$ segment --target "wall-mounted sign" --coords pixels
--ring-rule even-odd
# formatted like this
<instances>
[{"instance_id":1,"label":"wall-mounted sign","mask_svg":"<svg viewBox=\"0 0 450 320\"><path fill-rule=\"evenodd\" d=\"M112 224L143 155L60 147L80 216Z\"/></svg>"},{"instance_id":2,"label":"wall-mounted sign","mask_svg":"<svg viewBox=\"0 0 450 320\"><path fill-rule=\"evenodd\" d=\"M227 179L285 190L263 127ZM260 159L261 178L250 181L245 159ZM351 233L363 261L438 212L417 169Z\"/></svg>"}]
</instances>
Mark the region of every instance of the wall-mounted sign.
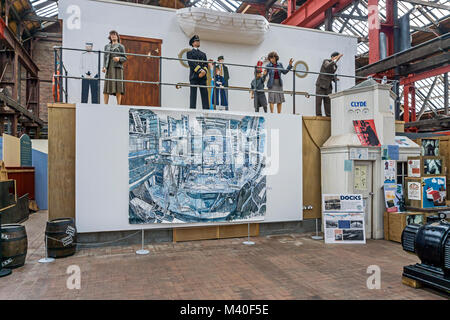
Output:
<instances>
[{"instance_id":1,"label":"wall-mounted sign","mask_svg":"<svg viewBox=\"0 0 450 320\"><path fill-rule=\"evenodd\" d=\"M386 160L384 161L383 162L384 181L385 185L387 183L395 183L396 181L396 161L392 160Z\"/></svg>"},{"instance_id":2,"label":"wall-mounted sign","mask_svg":"<svg viewBox=\"0 0 450 320\"><path fill-rule=\"evenodd\" d=\"M383 145L381 146L382 156L382 160L399 160L399 146L397 145Z\"/></svg>"},{"instance_id":3,"label":"wall-mounted sign","mask_svg":"<svg viewBox=\"0 0 450 320\"><path fill-rule=\"evenodd\" d=\"M407 187L408 199L411 200L421 200L421 186L420 182L408 182Z\"/></svg>"},{"instance_id":4,"label":"wall-mounted sign","mask_svg":"<svg viewBox=\"0 0 450 320\"><path fill-rule=\"evenodd\" d=\"M372 119L368 119L370 120L353 120L353 124L355 129L355 131L361 143L361 145L366 146L380 146L380 142L378 138L376 130L374 120Z\"/></svg>"},{"instance_id":5,"label":"wall-mounted sign","mask_svg":"<svg viewBox=\"0 0 450 320\"><path fill-rule=\"evenodd\" d=\"M31 140L29 136L25 134L23 134L20 138L20 162L21 167L31 167L32 165L32 145Z\"/></svg>"},{"instance_id":6,"label":"wall-mounted sign","mask_svg":"<svg viewBox=\"0 0 450 320\"><path fill-rule=\"evenodd\" d=\"M431 208L441 206L446 206L446 177L428 177L423 179L424 184L423 189L423 208Z\"/></svg>"},{"instance_id":7,"label":"wall-mounted sign","mask_svg":"<svg viewBox=\"0 0 450 320\"><path fill-rule=\"evenodd\" d=\"M353 160L369 160L369 157L368 148L350 148L350 159Z\"/></svg>"},{"instance_id":8,"label":"wall-mounted sign","mask_svg":"<svg viewBox=\"0 0 450 320\"><path fill-rule=\"evenodd\" d=\"M352 101L350 104L351 107L357 107L361 108L363 107L367 107L367 101Z\"/></svg>"},{"instance_id":9,"label":"wall-mounted sign","mask_svg":"<svg viewBox=\"0 0 450 320\"><path fill-rule=\"evenodd\" d=\"M418 160L408 160L408 177L420 177L420 171L421 173L420 164L420 159L416 159Z\"/></svg>"},{"instance_id":10,"label":"wall-mounted sign","mask_svg":"<svg viewBox=\"0 0 450 320\"><path fill-rule=\"evenodd\" d=\"M322 200L323 212L359 212L364 210L363 202L363 198L361 194L324 194Z\"/></svg>"},{"instance_id":11,"label":"wall-mounted sign","mask_svg":"<svg viewBox=\"0 0 450 320\"><path fill-rule=\"evenodd\" d=\"M368 188L367 183L368 175L367 168L366 164L361 166L357 165L354 169L354 189L357 190L367 190Z\"/></svg>"}]
</instances>

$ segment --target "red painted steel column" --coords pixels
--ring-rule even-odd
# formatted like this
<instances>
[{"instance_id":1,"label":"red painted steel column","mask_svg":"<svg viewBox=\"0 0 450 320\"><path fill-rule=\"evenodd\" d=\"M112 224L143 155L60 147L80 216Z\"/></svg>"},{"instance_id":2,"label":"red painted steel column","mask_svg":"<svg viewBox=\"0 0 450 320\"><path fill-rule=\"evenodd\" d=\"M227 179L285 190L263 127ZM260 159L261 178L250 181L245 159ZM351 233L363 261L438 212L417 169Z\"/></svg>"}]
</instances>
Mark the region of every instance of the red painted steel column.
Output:
<instances>
[{"instance_id":1,"label":"red painted steel column","mask_svg":"<svg viewBox=\"0 0 450 320\"><path fill-rule=\"evenodd\" d=\"M294 0L288 0L287 17L289 17L295 12L296 6L296 1Z\"/></svg>"},{"instance_id":2,"label":"red painted steel column","mask_svg":"<svg viewBox=\"0 0 450 320\"><path fill-rule=\"evenodd\" d=\"M403 120L405 123L409 122L409 85L405 85L404 88L403 92L404 98L404 111Z\"/></svg>"},{"instance_id":3,"label":"red painted steel column","mask_svg":"<svg viewBox=\"0 0 450 320\"><path fill-rule=\"evenodd\" d=\"M411 121L414 122L416 121L416 98L415 85L413 82L411 85L411 90L410 88L411 94L411 106L412 112Z\"/></svg>"},{"instance_id":4,"label":"red painted steel column","mask_svg":"<svg viewBox=\"0 0 450 320\"><path fill-rule=\"evenodd\" d=\"M379 61L380 57L380 47L379 40L380 24L378 12L378 0L368 0L368 17L369 39L369 64L375 63L375 62Z\"/></svg>"},{"instance_id":5,"label":"red painted steel column","mask_svg":"<svg viewBox=\"0 0 450 320\"><path fill-rule=\"evenodd\" d=\"M387 56L393 55L395 50L394 47L394 0L386 0L386 22L381 24L381 31L385 33L387 41Z\"/></svg>"}]
</instances>

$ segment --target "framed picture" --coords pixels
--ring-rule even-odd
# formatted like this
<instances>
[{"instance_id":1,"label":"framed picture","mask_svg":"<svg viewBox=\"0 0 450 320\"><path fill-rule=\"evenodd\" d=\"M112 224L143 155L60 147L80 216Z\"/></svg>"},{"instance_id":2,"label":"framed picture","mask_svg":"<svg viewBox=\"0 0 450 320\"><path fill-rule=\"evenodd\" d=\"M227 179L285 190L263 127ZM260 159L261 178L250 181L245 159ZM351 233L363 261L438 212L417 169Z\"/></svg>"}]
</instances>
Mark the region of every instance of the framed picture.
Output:
<instances>
[{"instance_id":1,"label":"framed picture","mask_svg":"<svg viewBox=\"0 0 450 320\"><path fill-rule=\"evenodd\" d=\"M421 167L420 163L421 163L420 157L408 157L408 162L407 160L408 168L408 177L415 178L416 178L420 177L421 173Z\"/></svg>"},{"instance_id":2,"label":"framed picture","mask_svg":"<svg viewBox=\"0 0 450 320\"><path fill-rule=\"evenodd\" d=\"M430 177L422 178L422 208L432 208L442 206L446 206L446 179L445 175L440 177Z\"/></svg>"},{"instance_id":3,"label":"framed picture","mask_svg":"<svg viewBox=\"0 0 450 320\"><path fill-rule=\"evenodd\" d=\"M419 156L415 157L408 157L408 177L422 177L437 176L441 176L446 174L445 161L445 157L425 156Z\"/></svg>"},{"instance_id":4,"label":"framed picture","mask_svg":"<svg viewBox=\"0 0 450 320\"><path fill-rule=\"evenodd\" d=\"M423 138L420 143L421 147L421 155L424 156L439 156L439 144L440 140L436 138Z\"/></svg>"},{"instance_id":5,"label":"framed picture","mask_svg":"<svg viewBox=\"0 0 450 320\"><path fill-rule=\"evenodd\" d=\"M444 175L444 163L443 158L439 157L423 157L422 170L422 176L439 176Z\"/></svg>"}]
</instances>

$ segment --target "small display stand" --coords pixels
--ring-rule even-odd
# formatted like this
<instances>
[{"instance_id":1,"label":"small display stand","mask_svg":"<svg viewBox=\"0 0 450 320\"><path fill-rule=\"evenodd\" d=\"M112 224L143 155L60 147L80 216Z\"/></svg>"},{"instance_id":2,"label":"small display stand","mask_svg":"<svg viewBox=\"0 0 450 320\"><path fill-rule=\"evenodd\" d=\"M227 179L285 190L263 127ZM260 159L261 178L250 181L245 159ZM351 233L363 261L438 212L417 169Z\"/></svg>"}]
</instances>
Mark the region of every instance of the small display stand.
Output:
<instances>
[{"instance_id":1,"label":"small display stand","mask_svg":"<svg viewBox=\"0 0 450 320\"><path fill-rule=\"evenodd\" d=\"M149 254L149 250L144 249L144 229L142 229L141 232L142 237L141 238L141 249L137 250L136 253L136 254L141 255L145 255Z\"/></svg>"},{"instance_id":2,"label":"small display stand","mask_svg":"<svg viewBox=\"0 0 450 320\"><path fill-rule=\"evenodd\" d=\"M248 237L247 241L244 241L243 244L248 245L253 245L256 243L252 241L250 241L250 223L248 223L248 233L247 237Z\"/></svg>"},{"instance_id":3,"label":"small display stand","mask_svg":"<svg viewBox=\"0 0 450 320\"><path fill-rule=\"evenodd\" d=\"M318 220L316 217L315 221L316 227L316 234L311 237L314 240L323 240L323 236L320 236L318 230Z\"/></svg>"},{"instance_id":4,"label":"small display stand","mask_svg":"<svg viewBox=\"0 0 450 320\"><path fill-rule=\"evenodd\" d=\"M47 235L45 235L45 257L38 260L39 263L50 263L55 261L55 259L51 257L48 257L47 240Z\"/></svg>"}]
</instances>

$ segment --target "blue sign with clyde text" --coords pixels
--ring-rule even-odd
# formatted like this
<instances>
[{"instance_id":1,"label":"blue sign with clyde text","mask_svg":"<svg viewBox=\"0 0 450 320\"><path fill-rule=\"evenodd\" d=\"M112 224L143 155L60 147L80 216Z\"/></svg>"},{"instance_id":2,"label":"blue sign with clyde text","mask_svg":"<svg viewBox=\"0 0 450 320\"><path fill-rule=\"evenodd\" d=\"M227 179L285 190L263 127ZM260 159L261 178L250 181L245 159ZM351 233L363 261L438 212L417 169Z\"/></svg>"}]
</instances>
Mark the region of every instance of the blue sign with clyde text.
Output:
<instances>
[{"instance_id":1,"label":"blue sign with clyde text","mask_svg":"<svg viewBox=\"0 0 450 320\"><path fill-rule=\"evenodd\" d=\"M365 101L352 101L350 104L351 107L367 107L367 102Z\"/></svg>"}]
</instances>

